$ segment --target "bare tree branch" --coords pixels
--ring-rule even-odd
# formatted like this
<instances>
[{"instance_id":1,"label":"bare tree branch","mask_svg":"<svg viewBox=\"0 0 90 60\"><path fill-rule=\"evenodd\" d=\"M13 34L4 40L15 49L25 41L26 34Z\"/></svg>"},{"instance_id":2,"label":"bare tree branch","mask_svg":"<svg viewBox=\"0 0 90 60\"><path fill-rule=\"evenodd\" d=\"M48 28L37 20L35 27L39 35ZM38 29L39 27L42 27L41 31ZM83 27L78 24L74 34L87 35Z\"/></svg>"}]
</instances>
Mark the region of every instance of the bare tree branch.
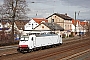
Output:
<instances>
[{"instance_id":1,"label":"bare tree branch","mask_svg":"<svg viewBox=\"0 0 90 60\"><path fill-rule=\"evenodd\" d=\"M30 10L27 8L27 5L26 0L4 0L4 4L1 6L0 7L0 18L7 19L11 21L12 21L12 39L14 39L14 22L15 20L24 19L25 18L26 19L27 18L26 13L26 11Z\"/></svg>"}]
</instances>

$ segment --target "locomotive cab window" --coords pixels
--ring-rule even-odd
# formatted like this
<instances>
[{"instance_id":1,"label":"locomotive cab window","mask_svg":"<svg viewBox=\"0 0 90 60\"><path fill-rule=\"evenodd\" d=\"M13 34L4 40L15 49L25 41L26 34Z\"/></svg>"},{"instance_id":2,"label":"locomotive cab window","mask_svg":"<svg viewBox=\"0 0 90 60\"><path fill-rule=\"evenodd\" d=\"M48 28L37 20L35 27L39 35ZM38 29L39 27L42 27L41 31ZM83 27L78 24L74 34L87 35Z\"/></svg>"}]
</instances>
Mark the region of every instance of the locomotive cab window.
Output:
<instances>
[{"instance_id":1,"label":"locomotive cab window","mask_svg":"<svg viewBox=\"0 0 90 60\"><path fill-rule=\"evenodd\" d=\"M28 41L30 39L27 37L25 37L25 40Z\"/></svg>"},{"instance_id":2,"label":"locomotive cab window","mask_svg":"<svg viewBox=\"0 0 90 60\"><path fill-rule=\"evenodd\" d=\"M28 41L29 39L29 37L21 37L20 41Z\"/></svg>"},{"instance_id":3,"label":"locomotive cab window","mask_svg":"<svg viewBox=\"0 0 90 60\"><path fill-rule=\"evenodd\" d=\"M20 41L24 41L24 37L22 37L21 36Z\"/></svg>"}]
</instances>

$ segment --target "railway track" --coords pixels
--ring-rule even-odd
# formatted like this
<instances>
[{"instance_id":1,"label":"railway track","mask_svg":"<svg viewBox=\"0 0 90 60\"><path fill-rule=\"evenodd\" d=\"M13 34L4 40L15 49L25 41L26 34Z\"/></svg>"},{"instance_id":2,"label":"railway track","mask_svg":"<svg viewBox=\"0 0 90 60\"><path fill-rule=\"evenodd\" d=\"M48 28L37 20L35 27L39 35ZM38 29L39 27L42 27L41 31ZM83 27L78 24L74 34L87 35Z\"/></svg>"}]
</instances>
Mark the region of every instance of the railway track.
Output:
<instances>
[{"instance_id":1,"label":"railway track","mask_svg":"<svg viewBox=\"0 0 90 60\"><path fill-rule=\"evenodd\" d=\"M17 45L13 45L15 46L10 46L0 47L0 50L4 50L16 48L19 46Z\"/></svg>"},{"instance_id":2,"label":"railway track","mask_svg":"<svg viewBox=\"0 0 90 60\"><path fill-rule=\"evenodd\" d=\"M34 56L34 57L28 58L26 60L31 59L31 60L44 60L45 59L46 60L52 59L53 60L52 58L52 55L54 57L60 54L61 56L58 56L62 58L56 59L57 60L61 59L61 60L70 59L74 57L74 58L77 57L78 55L74 55L72 53L69 52L74 51L77 49L87 46L89 47L90 46L90 43L89 43L90 41L86 41L86 42L80 42L80 43L76 43L69 46L63 46L63 47L61 47L61 49L50 52L49 52L43 55L42 54L38 56ZM78 52L76 52L74 54L78 53ZM89 52L90 52L90 49L89 49ZM67 54L65 57L65 54ZM72 57L70 56L73 55ZM47 57L49 57L48 59ZM80 53L83 54L83 53ZM69 55L67 56L67 55ZM85 50L86 50L86 49ZM82 51L82 50L81 50ZM64 55L63 54L64 54ZM50 57L51 57L51 58ZM70 57L70 58L69 57Z\"/></svg>"},{"instance_id":3,"label":"railway track","mask_svg":"<svg viewBox=\"0 0 90 60\"><path fill-rule=\"evenodd\" d=\"M16 48L18 48L18 45L14 45L12 46L8 46L0 47L0 52L2 50L6 50ZM66 43L77 41L74 39L81 40L79 37L77 38L72 38L68 39L70 38L66 39L63 39L63 42ZM87 38L86 37L86 39L87 39Z\"/></svg>"},{"instance_id":4,"label":"railway track","mask_svg":"<svg viewBox=\"0 0 90 60\"><path fill-rule=\"evenodd\" d=\"M59 54L63 57L56 59L58 60L62 59L62 60L67 58L71 56L71 57L75 56L74 57L79 54L77 54L79 52L73 53L76 55L71 54L67 56L63 55L66 53L64 52L69 52L65 54L71 53L68 51L74 51L76 48L76 50L83 47L88 46L90 46L90 45L89 41L90 42L88 39L87 41L88 37L85 42L85 38L84 40L74 40L70 41L70 40L63 43L63 45L59 46L56 48L51 48L51 50L48 49L44 51L43 49L43 51L45 52L40 53L40 51L39 52L38 54L38 52L37 50L37 54L36 54L31 57L24 59L25 60L29 60L27 59L34 60L39 60L44 59L42 60L46 59L45 60L51 59L54 60L52 58L59 55ZM15 51L15 53L4 55L1 56L1 58L9 56L10 58L10 55L15 56L19 55L18 56L22 55L23 54L17 53ZM84 52L86 53L86 52L90 52L87 48L86 47L84 51L82 51L79 51L83 53L80 53L80 55L84 54ZM86 51L85 50L87 49L89 51ZM40 56L39 53L42 54ZM86 43L86 44L85 45L85 43ZM35 53L35 52L34 51L34 53ZM29 53L28 52L28 54L29 54ZM32 53L31 54L32 56ZM71 58L70 57L70 59L71 59ZM22 58L22 60L23 60L23 59Z\"/></svg>"}]
</instances>

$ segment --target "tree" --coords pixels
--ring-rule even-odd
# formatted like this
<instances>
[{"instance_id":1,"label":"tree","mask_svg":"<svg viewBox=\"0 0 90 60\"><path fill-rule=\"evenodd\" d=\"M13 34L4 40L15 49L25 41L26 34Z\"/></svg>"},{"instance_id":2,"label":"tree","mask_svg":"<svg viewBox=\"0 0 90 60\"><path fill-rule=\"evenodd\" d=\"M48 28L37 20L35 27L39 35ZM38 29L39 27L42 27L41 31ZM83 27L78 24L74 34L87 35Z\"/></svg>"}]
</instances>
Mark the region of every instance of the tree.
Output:
<instances>
[{"instance_id":1,"label":"tree","mask_svg":"<svg viewBox=\"0 0 90 60\"><path fill-rule=\"evenodd\" d=\"M30 10L27 8L27 5L26 0L4 0L4 2L2 6L0 8L0 12L3 12L1 13L0 13L2 17L3 14L3 19L7 19L12 22L12 40L14 40L14 24L15 20L24 19L28 18L27 17L26 14L26 12ZM3 9L2 10L2 8L3 8Z\"/></svg>"}]
</instances>

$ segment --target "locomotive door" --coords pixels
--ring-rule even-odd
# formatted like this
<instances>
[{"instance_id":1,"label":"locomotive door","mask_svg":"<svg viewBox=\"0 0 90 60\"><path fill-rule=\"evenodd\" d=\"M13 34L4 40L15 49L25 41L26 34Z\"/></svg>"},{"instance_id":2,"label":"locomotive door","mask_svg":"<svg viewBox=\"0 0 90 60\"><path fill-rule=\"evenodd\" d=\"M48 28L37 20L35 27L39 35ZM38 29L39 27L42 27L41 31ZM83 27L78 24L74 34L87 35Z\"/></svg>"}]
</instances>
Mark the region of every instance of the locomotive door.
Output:
<instances>
[{"instance_id":1,"label":"locomotive door","mask_svg":"<svg viewBox=\"0 0 90 60\"><path fill-rule=\"evenodd\" d=\"M33 42L33 46L35 49L36 45L36 39L37 38L33 37L31 39Z\"/></svg>"},{"instance_id":2,"label":"locomotive door","mask_svg":"<svg viewBox=\"0 0 90 60\"><path fill-rule=\"evenodd\" d=\"M60 39L59 43L62 43L62 36L60 34Z\"/></svg>"}]
</instances>

